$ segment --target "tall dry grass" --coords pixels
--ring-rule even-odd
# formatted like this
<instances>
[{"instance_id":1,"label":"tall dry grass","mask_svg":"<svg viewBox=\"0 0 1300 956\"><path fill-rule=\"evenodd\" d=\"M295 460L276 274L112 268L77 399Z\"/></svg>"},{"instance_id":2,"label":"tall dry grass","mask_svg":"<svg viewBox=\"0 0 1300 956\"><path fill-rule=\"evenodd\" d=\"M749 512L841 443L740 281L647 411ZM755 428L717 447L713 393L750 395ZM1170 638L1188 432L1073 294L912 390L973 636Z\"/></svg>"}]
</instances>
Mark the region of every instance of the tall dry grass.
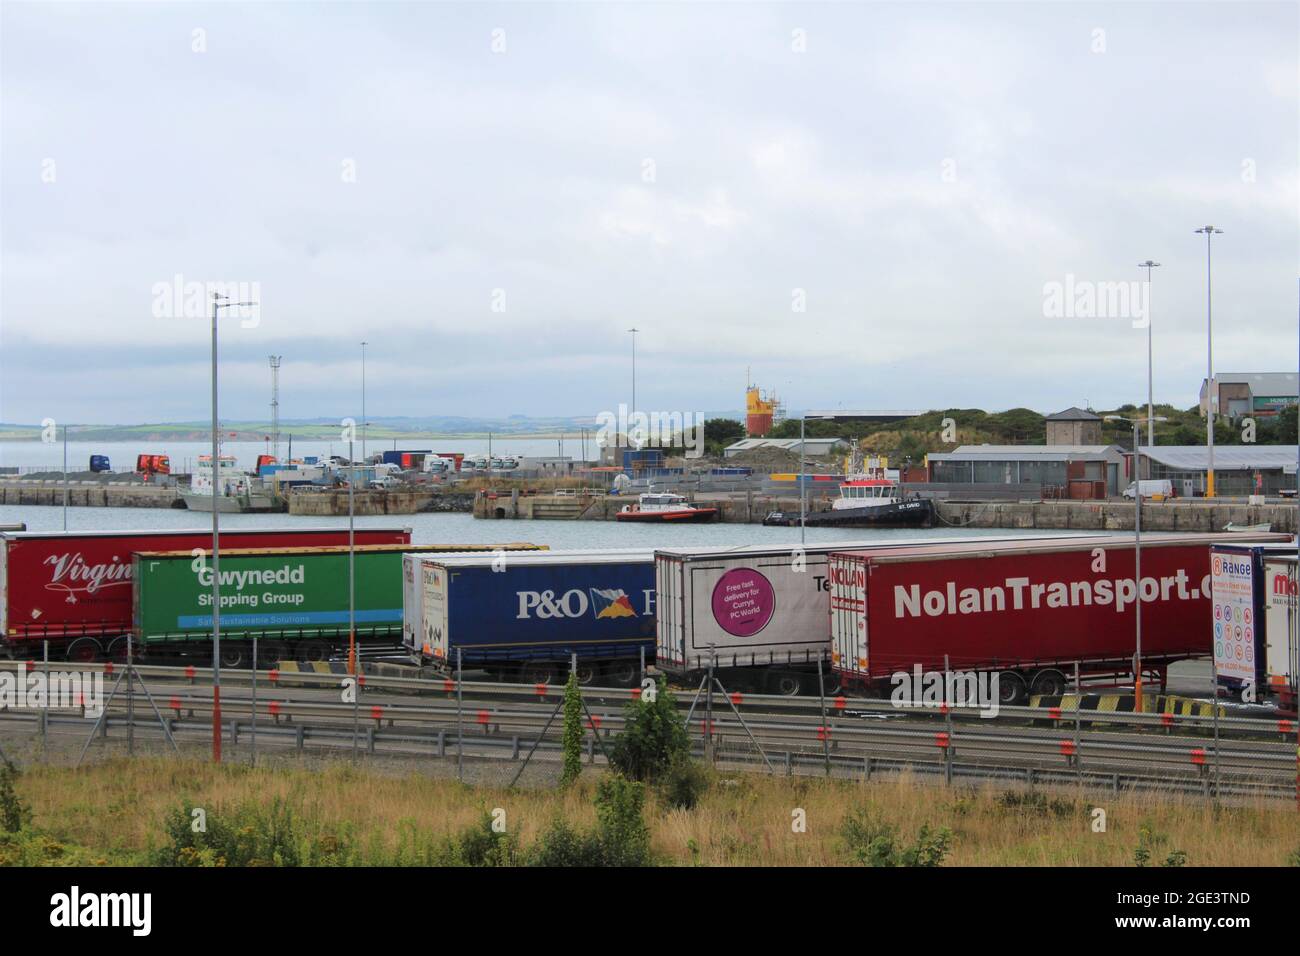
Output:
<instances>
[{"instance_id":1,"label":"tall dry grass","mask_svg":"<svg viewBox=\"0 0 1300 956\"><path fill-rule=\"evenodd\" d=\"M651 794L646 814L655 854L668 864L830 866L853 862L840 832L847 814L858 808L896 828L901 839L912 840L923 825L952 830L952 847L943 865L1132 866L1138 846L1148 846L1153 867L1178 850L1185 852L1187 865L1287 865L1300 846L1300 815L1292 805L1274 803L1214 808L1198 800L1096 796L1081 798L1061 791L1032 794L985 789L948 789L901 780L868 783L727 773L719 775L694 811L672 810ZM324 825L349 827L368 862L389 863L400 832L433 839L462 831L496 808L505 810L507 826L526 847L557 816L580 828L595 824L592 772L571 790L508 790L417 776L380 775L342 765L322 771L214 766L206 762L138 759L113 761L80 769L33 767L18 780L18 793L34 810L34 826L48 837L85 850L90 859L116 863L142 862L149 849L162 843L162 818L186 797L212 815L281 798L303 818ZM1106 832L1093 832L1093 807L1106 811Z\"/></svg>"}]
</instances>

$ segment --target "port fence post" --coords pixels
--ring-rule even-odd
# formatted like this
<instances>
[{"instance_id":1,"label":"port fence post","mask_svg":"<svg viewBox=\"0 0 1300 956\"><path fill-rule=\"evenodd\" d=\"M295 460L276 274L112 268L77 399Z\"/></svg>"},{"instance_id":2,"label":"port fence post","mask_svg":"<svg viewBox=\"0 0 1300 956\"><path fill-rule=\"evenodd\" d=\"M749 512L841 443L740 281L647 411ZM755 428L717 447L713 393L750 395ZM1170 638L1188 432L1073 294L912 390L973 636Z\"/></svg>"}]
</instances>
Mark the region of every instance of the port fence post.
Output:
<instances>
[{"instance_id":1,"label":"port fence post","mask_svg":"<svg viewBox=\"0 0 1300 956\"><path fill-rule=\"evenodd\" d=\"M1076 768L1077 784L1080 791L1082 791L1083 783L1083 777L1081 761L1081 709L1080 676L1080 664L1077 660L1074 664L1075 705L1074 724L1074 759Z\"/></svg>"},{"instance_id":2,"label":"port fence post","mask_svg":"<svg viewBox=\"0 0 1300 956\"><path fill-rule=\"evenodd\" d=\"M610 754L606 748L598 727L582 693L580 686L578 693L580 703L587 718L594 742L599 747L609 766L614 766ZM577 656L575 651L571 656L571 674L576 674L577 666ZM594 763L594 750L590 750L589 763ZM559 706L563 706L565 696L561 695Z\"/></svg>"},{"instance_id":3,"label":"port fence post","mask_svg":"<svg viewBox=\"0 0 1300 956\"><path fill-rule=\"evenodd\" d=\"M822 732L824 756L825 773L827 777L831 776L830 743L831 730L827 717L822 659L819 657L817 663L820 709L822 724Z\"/></svg>"},{"instance_id":4,"label":"port fence post","mask_svg":"<svg viewBox=\"0 0 1300 956\"><path fill-rule=\"evenodd\" d=\"M127 636L127 668L128 672L127 687L127 718L128 756L134 756L134 696L133 691L134 683L133 636L132 632L128 631Z\"/></svg>"},{"instance_id":5,"label":"port fence post","mask_svg":"<svg viewBox=\"0 0 1300 956\"><path fill-rule=\"evenodd\" d=\"M457 781L463 781L463 696L462 692L463 670L462 663L463 659L462 648L458 647L457 652L456 680L457 702Z\"/></svg>"},{"instance_id":6,"label":"port fence post","mask_svg":"<svg viewBox=\"0 0 1300 956\"><path fill-rule=\"evenodd\" d=\"M252 638L251 704L251 743L250 766L256 766L256 756L257 704L257 695L258 653L258 639L255 632Z\"/></svg>"},{"instance_id":7,"label":"port fence post","mask_svg":"<svg viewBox=\"0 0 1300 956\"><path fill-rule=\"evenodd\" d=\"M49 709L46 705L40 712L40 762L44 763L49 761ZM45 704L49 705L49 637L42 641L42 669L45 673ZM1300 755L1295 759L1300 762ZM1300 754L1300 749L1295 753Z\"/></svg>"},{"instance_id":8,"label":"port fence post","mask_svg":"<svg viewBox=\"0 0 1300 956\"><path fill-rule=\"evenodd\" d=\"M1212 687L1211 706L1212 710L1214 749L1214 798L1217 802L1219 797L1220 781L1219 732L1219 723L1218 716L1219 712L1217 668L1211 665Z\"/></svg>"},{"instance_id":9,"label":"port fence post","mask_svg":"<svg viewBox=\"0 0 1300 956\"><path fill-rule=\"evenodd\" d=\"M949 669L948 654L944 654L944 723L948 724L948 747L944 747L944 781L949 787L953 787L953 685L952 670Z\"/></svg>"},{"instance_id":10,"label":"port fence post","mask_svg":"<svg viewBox=\"0 0 1300 956\"><path fill-rule=\"evenodd\" d=\"M705 758L712 765L714 761L713 744L713 686L715 670L715 647L711 643L707 677L706 698L705 741Z\"/></svg>"}]
</instances>

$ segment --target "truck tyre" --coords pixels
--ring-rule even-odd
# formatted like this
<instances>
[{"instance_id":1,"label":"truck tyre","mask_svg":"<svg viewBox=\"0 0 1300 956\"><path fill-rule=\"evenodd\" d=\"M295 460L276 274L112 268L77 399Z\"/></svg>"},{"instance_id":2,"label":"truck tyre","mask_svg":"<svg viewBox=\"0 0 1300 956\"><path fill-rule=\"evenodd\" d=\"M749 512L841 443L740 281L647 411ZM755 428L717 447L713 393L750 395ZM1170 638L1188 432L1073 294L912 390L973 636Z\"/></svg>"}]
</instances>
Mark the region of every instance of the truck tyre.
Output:
<instances>
[{"instance_id":1,"label":"truck tyre","mask_svg":"<svg viewBox=\"0 0 1300 956\"><path fill-rule=\"evenodd\" d=\"M119 636L111 641L108 645L105 655L106 659L114 663L123 664L127 663L128 649L128 642L126 636ZM139 650L138 647L134 649L135 658L139 656Z\"/></svg>"},{"instance_id":2,"label":"truck tyre","mask_svg":"<svg viewBox=\"0 0 1300 956\"><path fill-rule=\"evenodd\" d=\"M550 684L556 681L557 673L556 666L550 663L538 662L524 665L521 672L521 682L528 684Z\"/></svg>"},{"instance_id":3,"label":"truck tyre","mask_svg":"<svg viewBox=\"0 0 1300 956\"><path fill-rule=\"evenodd\" d=\"M1044 669L1035 674L1030 685L1032 696L1060 696L1064 694L1067 684L1064 674L1058 670L1052 669Z\"/></svg>"},{"instance_id":4,"label":"truck tyre","mask_svg":"<svg viewBox=\"0 0 1300 956\"><path fill-rule=\"evenodd\" d=\"M775 695L791 697L799 695L802 689L802 682L798 674L777 671L770 674L767 681L769 691Z\"/></svg>"},{"instance_id":5,"label":"truck tyre","mask_svg":"<svg viewBox=\"0 0 1300 956\"><path fill-rule=\"evenodd\" d=\"M639 661L628 659L614 661L607 664L604 670L605 681L614 687L629 688L637 685L640 669Z\"/></svg>"},{"instance_id":6,"label":"truck tyre","mask_svg":"<svg viewBox=\"0 0 1300 956\"><path fill-rule=\"evenodd\" d=\"M326 642L317 640L302 642L294 647L294 659L303 663L310 663L328 661L330 654L330 647Z\"/></svg>"},{"instance_id":7,"label":"truck tyre","mask_svg":"<svg viewBox=\"0 0 1300 956\"><path fill-rule=\"evenodd\" d=\"M92 663L102 660L103 650L99 641L93 638L83 637L75 640L66 649L65 656L68 661L76 663Z\"/></svg>"},{"instance_id":8,"label":"truck tyre","mask_svg":"<svg viewBox=\"0 0 1300 956\"><path fill-rule=\"evenodd\" d=\"M264 643L259 641L258 653L260 659L259 666L269 669L278 665L280 661L289 659L287 646L282 643L276 642L268 642Z\"/></svg>"},{"instance_id":9,"label":"truck tyre","mask_svg":"<svg viewBox=\"0 0 1300 956\"><path fill-rule=\"evenodd\" d=\"M246 667L250 656L251 647L246 647L242 641L233 641L223 644L220 653L220 663L223 668L237 669Z\"/></svg>"},{"instance_id":10,"label":"truck tyre","mask_svg":"<svg viewBox=\"0 0 1300 956\"><path fill-rule=\"evenodd\" d=\"M1000 704L1006 706L1019 706L1026 702L1028 695L1028 690L1024 678L1019 673L1012 671L1008 671L999 673L999 686L998 695Z\"/></svg>"},{"instance_id":11,"label":"truck tyre","mask_svg":"<svg viewBox=\"0 0 1300 956\"><path fill-rule=\"evenodd\" d=\"M595 662L578 660L576 668L576 674L579 685L585 687L595 684L601 671Z\"/></svg>"}]
</instances>

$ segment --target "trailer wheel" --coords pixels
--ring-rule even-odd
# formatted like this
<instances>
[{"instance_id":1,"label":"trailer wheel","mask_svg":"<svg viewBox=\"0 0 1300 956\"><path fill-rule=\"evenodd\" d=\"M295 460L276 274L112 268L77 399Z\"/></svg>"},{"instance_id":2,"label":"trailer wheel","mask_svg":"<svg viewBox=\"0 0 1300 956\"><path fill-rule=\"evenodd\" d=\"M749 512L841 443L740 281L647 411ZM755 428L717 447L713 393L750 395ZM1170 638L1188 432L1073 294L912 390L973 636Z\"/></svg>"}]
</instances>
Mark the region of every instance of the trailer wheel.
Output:
<instances>
[{"instance_id":1,"label":"trailer wheel","mask_svg":"<svg viewBox=\"0 0 1300 956\"><path fill-rule=\"evenodd\" d=\"M1067 684L1064 674L1058 670L1052 669L1045 669L1036 673L1031 682L1031 693L1036 696L1060 696L1064 694Z\"/></svg>"},{"instance_id":2,"label":"trailer wheel","mask_svg":"<svg viewBox=\"0 0 1300 956\"><path fill-rule=\"evenodd\" d=\"M250 654L251 648L244 646L242 642L232 641L223 645L220 652L220 663L223 668L238 669L246 666Z\"/></svg>"},{"instance_id":3,"label":"trailer wheel","mask_svg":"<svg viewBox=\"0 0 1300 956\"><path fill-rule=\"evenodd\" d=\"M551 663L535 663L525 664L521 672L521 682L528 684L551 684L556 680L557 674L556 667Z\"/></svg>"},{"instance_id":4,"label":"trailer wheel","mask_svg":"<svg viewBox=\"0 0 1300 956\"><path fill-rule=\"evenodd\" d=\"M294 649L294 657L298 662L309 663L328 661L330 654L330 647L325 641L313 640L298 644Z\"/></svg>"},{"instance_id":5,"label":"trailer wheel","mask_svg":"<svg viewBox=\"0 0 1300 956\"><path fill-rule=\"evenodd\" d=\"M127 663L128 649L128 642L126 636L120 636L113 639L109 644L105 654L106 659L114 663L123 664ZM136 656L138 656L138 648L135 648Z\"/></svg>"},{"instance_id":6,"label":"trailer wheel","mask_svg":"<svg viewBox=\"0 0 1300 956\"><path fill-rule=\"evenodd\" d=\"M999 703L1006 706L1018 706L1026 701L1028 692L1025 680L1019 673L1011 671L999 673Z\"/></svg>"},{"instance_id":7,"label":"trailer wheel","mask_svg":"<svg viewBox=\"0 0 1300 956\"><path fill-rule=\"evenodd\" d=\"M773 672L768 679L768 689L776 695L793 697L799 695L802 688L802 682L798 674L786 672Z\"/></svg>"},{"instance_id":8,"label":"trailer wheel","mask_svg":"<svg viewBox=\"0 0 1300 956\"><path fill-rule=\"evenodd\" d=\"M68 646L65 656L68 661L76 663L93 663L101 660L103 651L101 644L94 638L83 637L75 640Z\"/></svg>"},{"instance_id":9,"label":"trailer wheel","mask_svg":"<svg viewBox=\"0 0 1300 956\"><path fill-rule=\"evenodd\" d=\"M578 661L576 669L577 680L580 686L589 686L596 683L599 673L599 668L596 663L588 661Z\"/></svg>"},{"instance_id":10,"label":"trailer wheel","mask_svg":"<svg viewBox=\"0 0 1300 956\"><path fill-rule=\"evenodd\" d=\"M638 682L640 668L639 661L629 659L613 661L604 666L604 676L607 682L615 687L626 688L635 686Z\"/></svg>"},{"instance_id":11,"label":"trailer wheel","mask_svg":"<svg viewBox=\"0 0 1300 956\"><path fill-rule=\"evenodd\" d=\"M289 659L287 646L282 643L277 642L263 643L259 642L258 652L260 660L259 666L266 668L276 667L280 661Z\"/></svg>"}]
</instances>

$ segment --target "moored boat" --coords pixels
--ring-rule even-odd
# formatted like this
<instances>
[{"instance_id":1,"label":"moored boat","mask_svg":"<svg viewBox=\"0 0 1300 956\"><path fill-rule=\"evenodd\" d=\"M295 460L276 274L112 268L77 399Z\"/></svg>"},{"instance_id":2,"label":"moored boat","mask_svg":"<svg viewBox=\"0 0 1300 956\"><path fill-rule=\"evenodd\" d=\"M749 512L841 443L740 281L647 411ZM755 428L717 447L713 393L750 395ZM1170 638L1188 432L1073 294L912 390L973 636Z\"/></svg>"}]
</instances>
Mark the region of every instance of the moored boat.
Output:
<instances>
[{"instance_id":1,"label":"moored boat","mask_svg":"<svg viewBox=\"0 0 1300 956\"><path fill-rule=\"evenodd\" d=\"M236 458L223 455L219 457L217 480L216 510L221 513L232 513L270 511L276 510L276 502L272 494L259 485L255 487L251 477L238 469ZM181 496L189 510L211 513L214 509L213 487L214 483L211 455L203 455L198 458L188 491L182 491Z\"/></svg>"},{"instance_id":2,"label":"moored boat","mask_svg":"<svg viewBox=\"0 0 1300 956\"><path fill-rule=\"evenodd\" d=\"M903 495L897 482L887 477L873 476L846 480L839 485L840 498L833 502L830 509L805 513L802 520L805 526L875 527L927 527L933 522L934 509L930 499ZM762 521L765 526L799 526L801 515L797 512L772 512Z\"/></svg>"},{"instance_id":3,"label":"moored boat","mask_svg":"<svg viewBox=\"0 0 1300 956\"><path fill-rule=\"evenodd\" d=\"M707 522L716 519L719 509L697 507L686 500L684 496L668 493L647 493L640 495L635 505L626 505L614 516L620 521L679 523Z\"/></svg>"}]
</instances>

